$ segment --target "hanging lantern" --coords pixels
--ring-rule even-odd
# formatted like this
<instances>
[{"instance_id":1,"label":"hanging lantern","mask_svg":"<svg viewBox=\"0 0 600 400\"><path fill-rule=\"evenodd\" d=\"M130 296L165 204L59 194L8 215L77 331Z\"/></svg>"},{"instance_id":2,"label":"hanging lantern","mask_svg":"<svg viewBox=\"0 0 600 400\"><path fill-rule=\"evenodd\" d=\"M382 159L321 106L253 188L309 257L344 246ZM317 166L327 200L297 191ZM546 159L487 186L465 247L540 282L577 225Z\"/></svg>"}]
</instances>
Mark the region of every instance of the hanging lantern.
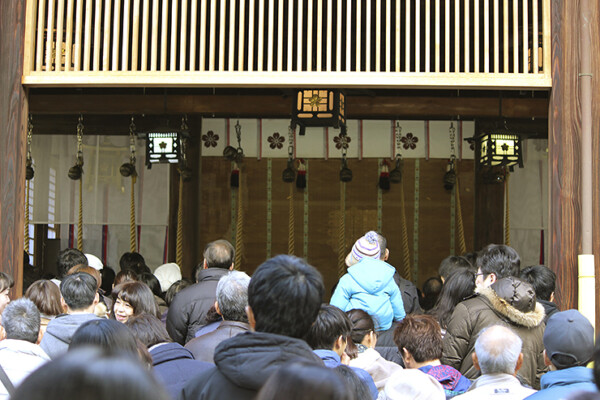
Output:
<instances>
[{"instance_id":1,"label":"hanging lantern","mask_svg":"<svg viewBox=\"0 0 600 400\"><path fill-rule=\"evenodd\" d=\"M511 167L518 164L522 169L523 165L522 146L519 134L505 133L484 133L477 138L477 144L480 151L479 158L480 165L490 167L500 166Z\"/></svg>"},{"instance_id":2,"label":"hanging lantern","mask_svg":"<svg viewBox=\"0 0 600 400\"><path fill-rule=\"evenodd\" d=\"M293 105L292 116L292 129L295 129L296 125L300 126L300 135L305 135L305 127L326 127L341 128L344 132L346 129L345 104L345 93L339 90L319 89L305 89L297 91L296 100Z\"/></svg>"},{"instance_id":3,"label":"hanging lantern","mask_svg":"<svg viewBox=\"0 0 600 400\"><path fill-rule=\"evenodd\" d=\"M167 123L167 127L160 127L147 133L146 140L146 164L150 169L152 164L159 163L179 163L182 159L182 141L189 136L187 128L181 129L170 128Z\"/></svg>"}]
</instances>

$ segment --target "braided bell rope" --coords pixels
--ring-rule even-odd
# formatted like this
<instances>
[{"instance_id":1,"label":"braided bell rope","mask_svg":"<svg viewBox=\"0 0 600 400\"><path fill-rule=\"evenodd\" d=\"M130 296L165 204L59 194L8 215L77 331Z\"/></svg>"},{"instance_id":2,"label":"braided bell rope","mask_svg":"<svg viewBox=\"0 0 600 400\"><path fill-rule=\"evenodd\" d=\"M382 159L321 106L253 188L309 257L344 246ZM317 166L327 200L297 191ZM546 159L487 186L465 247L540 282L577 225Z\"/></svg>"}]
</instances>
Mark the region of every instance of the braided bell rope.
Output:
<instances>
[{"instance_id":1,"label":"braided bell rope","mask_svg":"<svg viewBox=\"0 0 600 400\"><path fill-rule=\"evenodd\" d=\"M183 177L180 173L178 197L177 227L176 238L176 263L181 267L183 264Z\"/></svg>"},{"instance_id":2,"label":"braided bell rope","mask_svg":"<svg viewBox=\"0 0 600 400\"><path fill-rule=\"evenodd\" d=\"M457 230L459 246L459 254L466 254L466 247L464 231L462 212L460 198L459 181L458 176L455 184L456 202L456 208Z\"/></svg>"},{"instance_id":3,"label":"braided bell rope","mask_svg":"<svg viewBox=\"0 0 600 400\"><path fill-rule=\"evenodd\" d=\"M77 248L79 251L83 251L83 211L82 206L83 208L82 202L82 183L83 177L81 176L79 180L79 202L78 223L77 244Z\"/></svg>"},{"instance_id":4,"label":"braided bell rope","mask_svg":"<svg viewBox=\"0 0 600 400\"><path fill-rule=\"evenodd\" d=\"M339 225L338 248L338 277L342 277L346 272L345 255L346 255L345 234L345 211L346 206L345 191L346 183L341 181L340 186L340 218Z\"/></svg>"},{"instance_id":5,"label":"braided bell rope","mask_svg":"<svg viewBox=\"0 0 600 400\"><path fill-rule=\"evenodd\" d=\"M24 222L24 250L28 253L30 253L30 247L29 226L30 216L29 212L30 202L29 190L30 190L28 181L26 181L26 198Z\"/></svg>"},{"instance_id":6,"label":"braided bell rope","mask_svg":"<svg viewBox=\"0 0 600 400\"><path fill-rule=\"evenodd\" d=\"M135 207L135 195L134 188L135 190L136 177L132 175L131 186L130 212L130 252L136 252L136 228Z\"/></svg>"},{"instance_id":7,"label":"braided bell rope","mask_svg":"<svg viewBox=\"0 0 600 400\"><path fill-rule=\"evenodd\" d=\"M405 204L403 182L400 185L400 195L401 211L400 215L401 223L401 235L402 257L403 260L402 265L402 274L405 279L410 280L411 278L411 272L410 259L408 239L407 229L407 225L405 213Z\"/></svg>"},{"instance_id":8,"label":"braided bell rope","mask_svg":"<svg viewBox=\"0 0 600 400\"><path fill-rule=\"evenodd\" d=\"M505 204L506 202L505 209L505 245L510 246L510 213L509 190L509 178L510 174L506 173L505 184Z\"/></svg>"},{"instance_id":9,"label":"braided bell rope","mask_svg":"<svg viewBox=\"0 0 600 400\"><path fill-rule=\"evenodd\" d=\"M234 267L237 271L240 269L242 261L243 245L243 212L242 201L243 195L242 191L243 185L242 173L242 169L240 166L239 171L239 184L238 191L237 214L236 225L235 248L235 262Z\"/></svg>"},{"instance_id":10,"label":"braided bell rope","mask_svg":"<svg viewBox=\"0 0 600 400\"><path fill-rule=\"evenodd\" d=\"M289 184L290 191L288 199L289 199L289 210L288 233L288 254L293 255L295 251L295 225L294 202L294 192L293 183Z\"/></svg>"}]
</instances>

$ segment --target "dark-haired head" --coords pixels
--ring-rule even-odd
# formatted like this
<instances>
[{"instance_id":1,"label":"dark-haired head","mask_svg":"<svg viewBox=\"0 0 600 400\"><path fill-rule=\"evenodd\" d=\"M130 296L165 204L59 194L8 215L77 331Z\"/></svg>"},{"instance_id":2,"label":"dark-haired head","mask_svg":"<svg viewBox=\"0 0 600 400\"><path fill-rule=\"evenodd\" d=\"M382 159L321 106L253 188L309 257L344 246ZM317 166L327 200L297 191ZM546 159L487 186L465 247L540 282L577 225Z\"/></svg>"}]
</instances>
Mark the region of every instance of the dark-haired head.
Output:
<instances>
[{"instance_id":1,"label":"dark-haired head","mask_svg":"<svg viewBox=\"0 0 600 400\"><path fill-rule=\"evenodd\" d=\"M354 399L367 400L372 398L369 388L365 382L360 379L356 372L351 369L348 365L341 364L334 369L334 370L342 379L345 383L346 387L354 394Z\"/></svg>"},{"instance_id":2,"label":"dark-haired head","mask_svg":"<svg viewBox=\"0 0 600 400\"><path fill-rule=\"evenodd\" d=\"M445 282L453 272L460 268L470 268L475 269L468 260L467 258L460 256L450 256L442 260L438 269L438 273L441 278L442 282L446 283Z\"/></svg>"},{"instance_id":3,"label":"dark-haired head","mask_svg":"<svg viewBox=\"0 0 600 400\"><path fill-rule=\"evenodd\" d=\"M130 269L134 271L138 274L146 271L146 263L144 257L140 254L136 252L125 252L121 257L119 261L119 265L121 270L122 271Z\"/></svg>"},{"instance_id":4,"label":"dark-haired head","mask_svg":"<svg viewBox=\"0 0 600 400\"><path fill-rule=\"evenodd\" d=\"M130 269L126 269L128 270L123 270L118 273L117 274L114 280L113 287L115 287L123 283L127 282L138 281L139 277L137 273Z\"/></svg>"},{"instance_id":5,"label":"dark-haired head","mask_svg":"<svg viewBox=\"0 0 600 400\"><path fill-rule=\"evenodd\" d=\"M39 280L32 283L25 293L25 297L31 299L41 313L47 316L55 316L63 313L61 302L61 296L60 291L57 285L51 281L47 280Z\"/></svg>"},{"instance_id":6,"label":"dark-haired head","mask_svg":"<svg viewBox=\"0 0 600 400\"><path fill-rule=\"evenodd\" d=\"M442 328L446 329L451 316L457 304L473 294L475 290L475 275L471 269L467 268L458 268L448 278L444 284L431 313L438 321Z\"/></svg>"},{"instance_id":7,"label":"dark-haired head","mask_svg":"<svg viewBox=\"0 0 600 400\"><path fill-rule=\"evenodd\" d=\"M344 380L332 369L322 366L309 365L304 363L289 364L277 369L265 383L255 399L258 400L353 400L356 398Z\"/></svg>"},{"instance_id":8,"label":"dark-haired head","mask_svg":"<svg viewBox=\"0 0 600 400\"><path fill-rule=\"evenodd\" d=\"M551 301L556 287L556 274L546 266L542 265L535 266L531 266L526 268L521 271L520 278L532 285L536 294L536 298L540 300Z\"/></svg>"},{"instance_id":9,"label":"dark-haired head","mask_svg":"<svg viewBox=\"0 0 600 400\"><path fill-rule=\"evenodd\" d=\"M393 333L394 341L408 368L414 368L411 358L415 363L421 363L440 359L442 355L442 340L440 327L436 320L431 316L427 315L407 315L398 325Z\"/></svg>"},{"instance_id":10,"label":"dark-haired head","mask_svg":"<svg viewBox=\"0 0 600 400\"><path fill-rule=\"evenodd\" d=\"M477 265L484 277L491 274L495 274L497 280L507 277L512 276L518 277L520 272L520 258L517 252L511 247L504 245L489 244L478 253L477 260Z\"/></svg>"},{"instance_id":11,"label":"dark-haired head","mask_svg":"<svg viewBox=\"0 0 600 400\"><path fill-rule=\"evenodd\" d=\"M57 260L57 268L59 280L63 278L71 268L77 265L88 265L88 261L85 255L80 250L73 248L68 248L59 252Z\"/></svg>"},{"instance_id":12,"label":"dark-haired head","mask_svg":"<svg viewBox=\"0 0 600 400\"><path fill-rule=\"evenodd\" d=\"M320 273L302 259L287 255L279 255L268 260L259 266L252 276L248 289L248 302L254 321L256 331L279 334L292 337L301 338L307 333L316 317L320 307L324 290L323 280Z\"/></svg>"},{"instance_id":13,"label":"dark-haired head","mask_svg":"<svg viewBox=\"0 0 600 400\"><path fill-rule=\"evenodd\" d=\"M145 272L141 274L140 274L138 278L139 281L144 283L151 289L152 293L156 296L161 297L162 293L160 285L160 283L154 274Z\"/></svg>"},{"instance_id":14,"label":"dark-haired head","mask_svg":"<svg viewBox=\"0 0 600 400\"><path fill-rule=\"evenodd\" d=\"M101 288L108 297L111 293L113 285L116 275L114 270L110 267L106 265L105 265L103 269L101 270L102 282Z\"/></svg>"},{"instance_id":15,"label":"dark-haired head","mask_svg":"<svg viewBox=\"0 0 600 400\"><path fill-rule=\"evenodd\" d=\"M129 318L125 324L131 331L136 338L148 348L160 343L172 342L168 334L164 325L156 316L148 314L141 314Z\"/></svg>"},{"instance_id":16,"label":"dark-haired head","mask_svg":"<svg viewBox=\"0 0 600 400\"><path fill-rule=\"evenodd\" d=\"M326 304L322 304L315 321L308 332L305 338L306 342L315 350L320 349L344 351L346 346L346 342L350 335L352 330L352 325L347 315L340 309L332 305Z\"/></svg>"},{"instance_id":17,"label":"dark-haired head","mask_svg":"<svg viewBox=\"0 0 600 400\"><path fill-rule=\"evenodd\" d=\"M170 286L165 295L165 301L168 307L171 304L177 293L178 293L182 290L191 285L191 284L192 283L185 279L184 279L177 281Z\"/></svg>"},{"instance_id":18,"label":"dark-haired head","mask_svg":"<svg viewBox=\"0 0 600 400\"><path fill-rule=\"evenodd\" d=\"M97 285L96 279L92 276L86 273L81 272L65 276L61 283L60 287L61 295L69 309L73 311L84 310L94 306L98 302Z\"/></svg>"},{"instance_id":19,"label":"dark-haired head","mask_svg":"<svg viewBox=\"0 0 600 400\"><path fill-rule=\"evenodd\" d=\"M141 282L136 281L134 282L126 282L115 287L112 294L114 300L111 318L116 319L120 322L126 322L130 316L146 313L160 317L160 312L153 294L148 286ZM132 312L125 311L130 308Z\"/></svg>"},{"instance_id":20,"label":"dark-haired head","mask_svg":"<svg viewBox=\"0 0 600 400\"><path fill-rule=\"evenodd\" d=\"M125 325L110 319L102 319L98 318L87 322L81 325L75 333L69 346L69 350L87 346L95 346L117 354L128 353L138 357L138 349L135 337L132 333Z\"/></svg>"},{"instance_id":21,"label":"dark-haired head","mask_svg":"<svg viewBox=\"0 0 600 400\"><path fill-rule=\"evenodd\" d=\"M96 269L92 267L85 265L78 265L69 269L69 270L66 275L71 275L77 273L86 273L92 276L96 280L96 284L97 290L101 287L102 281L101 272Z\"/></svg>"},{"instance_id":22,"label":"dark-haired head","mask_svg":"<svg viewBox=\"0 0 600 400\"><path fill-rule=\"evenodd\" d=\"M12 400L58 400L67 399L90 400L169 400L169 397L161 386L136 358L128 354L121 354L99 348L82 348L71 351L60 357L40 367L34 372L19 386L11 397Z\"/></svg>"},{"instance_id":23,"label":"dark-haired head","mask_svg":"<svg viewBox=\"0 0 600 400\"><path fill-rule=\"evenodd\" d=\"M423 298L419 300L421 307L426 311L431 309L435 304L441 291L443 284L440 278L436 277L431 277L424 282L423 287Z\"/></svg>"},{"instance_id":24,"label":"dark-haired head","mask_svg":"<svg viewBox=\"0 0 600 400\"><path fill-rule=\"evenodd\" d=\"M365 338L372 340L376 341L376 336L374 323L371 316L363 310L359 309L353 309L346 312L347 315L351 323L352 328L350 341L349 339L345 353L352 359L356 358L358 355L358 350L355 344L364 344Z\"/></svg>"}]
</instances>

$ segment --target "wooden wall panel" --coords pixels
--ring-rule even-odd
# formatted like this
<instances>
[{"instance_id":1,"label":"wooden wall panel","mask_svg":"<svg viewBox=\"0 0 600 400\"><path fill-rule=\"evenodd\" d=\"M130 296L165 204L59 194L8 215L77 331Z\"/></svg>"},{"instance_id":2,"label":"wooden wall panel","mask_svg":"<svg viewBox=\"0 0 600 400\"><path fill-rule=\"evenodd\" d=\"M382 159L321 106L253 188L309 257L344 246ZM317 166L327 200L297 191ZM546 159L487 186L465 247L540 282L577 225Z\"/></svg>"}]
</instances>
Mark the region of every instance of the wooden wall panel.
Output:
<instances>
[{"instance_id":1,"label":"wooden wall panel","mask_svg":"<svg viewBox=\"0 0 600 400\"><path fill-rule=\"evenodd\" d=\"M600 5L598 2L590 1L590 7L591 11L590 20L590 32L592 51L590 52L592 67L592 71L600 71L600 41L592 39L600 37ZM600 208L598 205L600 201L600 161L598 157L593 157L593 177L594 181L593 202L595 205L593 212L593 227L600 227ZM600 100L598 97L600 93L600 81L597 79L592 79L592 132L596 133L600 132ZM593 252L595 255L596 277L596 288L600 288L600 232L596 229L593 233ZM600 154L600 135L593 133L593 154ZM600 301L600 291L596 289L596 327L600 326L600 312L598 312Z\"/></svg>"},{"instance_id":2,"label":"wooden wall panel","mask_svg":"<svg viewBox=\"0 0 600 400\"><path fill-rule=\"evenodd\" d=\"M0 173L0 271L6 272L14 278L15 284L11 292L11 297L15 298L21 295L22 291L24 231L25 169L25 135L28 110L26 93L20 82L23 70L25 14L26 0L0 1L0 94Z\"/></svg>"}]
</instances>

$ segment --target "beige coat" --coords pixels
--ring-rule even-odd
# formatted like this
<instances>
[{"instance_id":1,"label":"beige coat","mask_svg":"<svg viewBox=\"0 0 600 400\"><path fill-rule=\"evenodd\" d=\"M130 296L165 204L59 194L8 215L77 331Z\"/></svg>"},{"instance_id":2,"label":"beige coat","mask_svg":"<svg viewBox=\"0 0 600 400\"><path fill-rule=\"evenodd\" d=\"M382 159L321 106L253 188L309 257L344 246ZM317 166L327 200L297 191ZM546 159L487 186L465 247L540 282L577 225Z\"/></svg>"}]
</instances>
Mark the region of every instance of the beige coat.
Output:
<instances>
[{"instance_id":1,"label":"beige coat","mask_svg":"<svg viewBox=\"0 0 600 400\"><path fill-rule=\"evenodd\" d=\"M389 377L395 372L404 369L399 365L385 359L374 349L369 348L358 355L358 357L350 361L350 366L360 368L368 372L374 381L378 391L382 391Z\"/></svg>"}]
</instances>

